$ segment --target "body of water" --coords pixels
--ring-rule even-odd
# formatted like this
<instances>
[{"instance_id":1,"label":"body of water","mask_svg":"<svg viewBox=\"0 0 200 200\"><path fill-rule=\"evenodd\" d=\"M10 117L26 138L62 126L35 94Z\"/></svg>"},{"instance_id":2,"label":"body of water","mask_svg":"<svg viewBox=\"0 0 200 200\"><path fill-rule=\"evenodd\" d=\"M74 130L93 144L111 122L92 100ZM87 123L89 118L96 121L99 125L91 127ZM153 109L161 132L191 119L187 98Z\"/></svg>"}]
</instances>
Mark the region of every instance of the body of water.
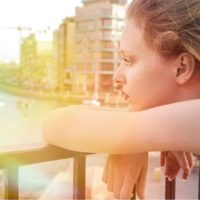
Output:
<instances>
[{"instance_id":1,"label":"body of water","mask_svg":"<svg viewBox=\"0 0 200 200\"><path fill-rule=\"evenodd\" d=\"M34 144L43 142L41 133L42 121L45 115L52 109L59 107L59 103L55 101L44 101L27 98L15 96L10 95L0 91L0 138L1 136L0 143L0 150L7 148L11 146L26 145Z\"/></svg>"}]
</instances>

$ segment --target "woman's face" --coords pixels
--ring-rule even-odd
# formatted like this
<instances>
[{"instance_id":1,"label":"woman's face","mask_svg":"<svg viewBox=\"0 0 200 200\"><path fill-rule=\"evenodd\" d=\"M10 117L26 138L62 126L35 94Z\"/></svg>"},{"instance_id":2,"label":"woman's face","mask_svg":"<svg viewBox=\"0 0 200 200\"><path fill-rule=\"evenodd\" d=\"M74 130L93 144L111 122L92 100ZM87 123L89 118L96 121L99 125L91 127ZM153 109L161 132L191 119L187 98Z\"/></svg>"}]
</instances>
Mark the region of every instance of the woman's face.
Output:
<instances>
[{"instance_id":1,"label":"woman's face","mask_svg":"<svg viewBox=\"0 0 200 200\"><path fill-rule=\"evenodd\" d=\"M135 24L133 18L127 22L127 23L121 37L120 50L121 61L120 65L115 72L113 78L115 83L121 84L122 88L122 95L128 103L131 108L136 111L142 110L161 105L173 102L173 96L175 93L176 84L173 77L173 60L167 60L158 55L155 51L148 47L143 37L143 33L142 29L138 28Z\"/></svg>"}]
</instances>

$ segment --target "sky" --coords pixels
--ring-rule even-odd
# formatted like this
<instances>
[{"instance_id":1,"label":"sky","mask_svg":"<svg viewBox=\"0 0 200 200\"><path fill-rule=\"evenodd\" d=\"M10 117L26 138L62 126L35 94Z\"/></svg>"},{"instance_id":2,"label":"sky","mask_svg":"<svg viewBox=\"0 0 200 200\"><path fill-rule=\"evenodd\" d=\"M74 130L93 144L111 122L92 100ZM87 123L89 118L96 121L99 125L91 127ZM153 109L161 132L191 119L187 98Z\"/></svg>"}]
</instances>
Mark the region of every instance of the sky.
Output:
<instances>
[{"instance_id":1,"label":"sky","mask_svg":"<svg viewBox=\"0 0 200 200\"><path fill-rule=\"evenodd\" d=\"M44 38L52 37L51 31L58 27L64 18L68 16L74 16L75 12L75 6L82 6L81 0L0 0L0 61L10 61L12 60L19 61L19 46L21 38L22 38L30 34L30 31L24 30L20 32L16 30L16 27L28 27L32 28L34 32L36 32L39 37ZM49 31L45 33L43 31L50 27ZM132 0L128 0L129 3Z\"/></svg>"},{"instance_id":2,"label":"sky","mask_svg":"<svg viewBox=\"0 0 200 200\"><path fill-rule=\"evenodd\" d=\"M75 7L81 5L81 0L0 0L0 60L6 61L13 60L19 60L19 47L20 37L25 36L31 32L26 30L22 31L20 36L19 30L18 32L14 27L30 27L36 32L42 35L47 34L43 31L48 29L46 28L50 26L50 30L56 29L62 21L66 16L73 16L75 12ZM11 29L12 26L15 29Z\"/></svg>"}]
</instances>

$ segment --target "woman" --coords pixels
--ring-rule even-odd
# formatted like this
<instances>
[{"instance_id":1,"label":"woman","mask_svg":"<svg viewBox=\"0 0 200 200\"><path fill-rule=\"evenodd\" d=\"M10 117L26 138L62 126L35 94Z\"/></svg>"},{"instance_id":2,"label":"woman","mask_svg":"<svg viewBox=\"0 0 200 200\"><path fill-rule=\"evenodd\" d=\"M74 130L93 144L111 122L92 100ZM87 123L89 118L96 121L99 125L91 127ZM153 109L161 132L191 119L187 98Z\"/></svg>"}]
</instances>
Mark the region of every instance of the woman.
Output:
<instances>
[{"instance_id":1,"label":"woman","mask_svg":"<svg viewBox=\"0 0 200 200\"><path fill-rule=\"evenodd\" d=\"M117 173L110 173L116 171L112 164L111 169L106 168L106 172L104 175L104 180L108 185L108 190L113 191L116 198L129 198L132 190L133 184L137 183L137 192L140 198L144 198L145 179L147 168L147 153L140 153L151 151L182 151L180 159L180 152L173 154L174 157L185 162L187 170L191 165L191 158L186 152L200 153L200 129L198 117L200 113L200 4L200 0L170 0L166 1L160 0L134 0L129 7L127 14L127 22L122 34L120 48L120 55L122 60L120 65L114 74L114 83L122 90L122 95L128 103L130 112L118 110L114 112L108 109L95 110L76 107L61 108L51 112L44 123L44 137L49 143L73 150L87 152L104 152L112 154L130 154L128 155L120 155L107 163L111 162L118 167L121 163L116 161L121 160L126 164L123 168L133 166L134 170L123 170L126 171L134 171L131 175L124 172L117 180L113 177L119 177ZM59 131L59 137L56 135ZM177 175L173 174L172 178Z\"/></svg>"}]
</instances>

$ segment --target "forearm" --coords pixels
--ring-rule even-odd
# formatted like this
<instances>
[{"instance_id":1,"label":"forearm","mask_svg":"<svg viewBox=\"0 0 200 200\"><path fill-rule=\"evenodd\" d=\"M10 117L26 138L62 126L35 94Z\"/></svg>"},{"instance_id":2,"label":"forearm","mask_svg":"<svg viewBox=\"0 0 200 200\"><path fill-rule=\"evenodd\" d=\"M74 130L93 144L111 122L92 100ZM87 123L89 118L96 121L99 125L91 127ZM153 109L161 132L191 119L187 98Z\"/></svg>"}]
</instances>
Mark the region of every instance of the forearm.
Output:
<instances>
[{"instance_id":1,"label":"forearm","mask_svg":"<svg viewBox=\"0 0 200 200\"><path fill-rule=\"evenodd\" d=\"M46 141L52 144L56 145L73 150L78 151L88 152L113 153L120 153L121 140L123 132L127 133L127 131L124 131L124 127L128 127L131 123L123 119L127 118L128 111L118 111L114 112L109 109L84 109L87 107L73 106L71 107L63 108L54 110L50 112L44 122L43 131L43 135Z\"/></svg>"},{"instance_id":2,"label":"forearm","mask_svg":"<svg viewBox=\"0 0 200 200\"><path fill-rule=\"evenodd\" d=\"M132 134L132 139L136 134L138 141L138 143L143 144L133 148L135 148L142 152L142 148L148 151L167 150L182 151L200 153L200 128L199 124L200 108L200 100L193 100L189 101L185 101L166 105L152 108L141 112L137 115L136 120L133 124L132 130L134 130L134 134ZM142 142L144 141L147 143L147 147L145 147L145 143ZM130 144L126 146L132 146Z\"/></svg>"},{"instance_id":3,"label":"forearm","mask_svg":"<svg viewBox=\"0 0 200 200\"><path fill-rule=\"evenodd\" d=\"M198 101L184 102L162 106L140 112L128 112L119 110L115 112L104 110L92 110L75 107L58 109L52 112L47 119L44 128L44 136L48 142L62 147L78 151L89 152L114 153L112 154L129 153L134 153L159 150L178 150L194 152L200 152L200 146L198 141L200 141L200 128L198 125L198 117L200 114L200 102Z\"/></svg>"}]
</instances>

